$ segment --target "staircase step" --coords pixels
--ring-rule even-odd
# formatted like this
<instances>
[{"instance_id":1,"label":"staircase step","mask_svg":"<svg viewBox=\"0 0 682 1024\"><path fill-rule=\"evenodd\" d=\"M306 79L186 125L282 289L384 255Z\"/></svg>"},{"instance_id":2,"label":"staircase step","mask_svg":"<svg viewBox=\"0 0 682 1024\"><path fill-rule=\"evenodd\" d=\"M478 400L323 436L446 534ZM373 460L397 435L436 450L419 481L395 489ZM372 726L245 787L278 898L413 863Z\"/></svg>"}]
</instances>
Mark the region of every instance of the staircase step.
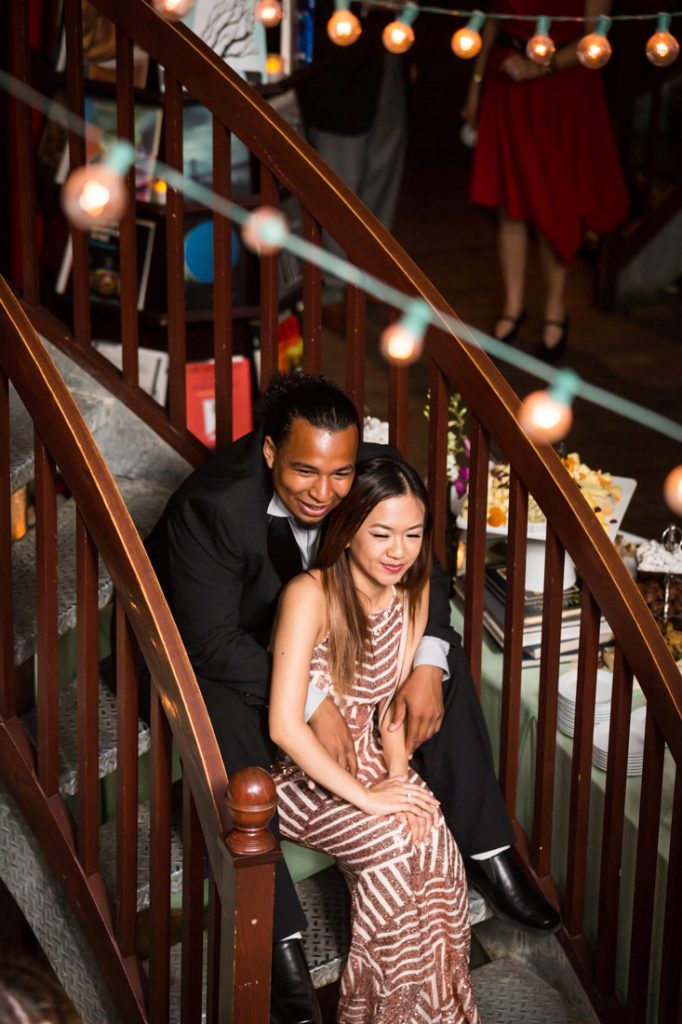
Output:
<instances>
[{"instance_id":1,"label":"staircase step","mask_svg":"<svg viewBox=\"0 0 682 1024\"><path fill-rule=\"evenodd\" d=\"M579 1014L558 991L549 985L535 973L519 961L507 957L490 962L472 972L472 978L481 1020L488 1024L549 1024L585 1024L585 1017Z\"/></svg>"},{"instance_id":2,"label":"staircase step","mask_svg":"<svg viewBox=\"0 0 682 1024\"><path fill-rule=\"evenodd\" d=\"M40 339L69 389L89 429L94 432L101 428L115 405L115 399L108 391L75 363L45 339ZM10 430L11 434L10 471L10 488L12 493L34 478L34 445L33 422L14 388L10 385Z\"/></svg>"},{"instance_id":3,"label":"staircase step","mask_svg":"<svg viewBox=\"0 0 682 1024\"><path fill-rule=\"evenodd\" d=\"M138 820L137 871L138 877L137 900L137 911L141 910L148 906L150 901L150 803L146 801L138 805ZM114 892L116 887L116 822L113 820L103 825L100 830L100 871L110 892ZM172 828L171 833L171 859L170 888L172 894L180 892L182 887L182 859L183 853L181 836Z\"/></svg>"},{"instance_id":4,"label":"staircase step","mask_svg":"<svg viewBox=\"0 0 682 1024\"><path fill-rule=\"evenodd\" d=\"M73 679L60 688L59 726L60 730L59 748L60 754L59 777L59 789L62 796L74 796L78 788L77 767L78 763L77 710L77 680ZM116 698L104 683L100 681L99 690L99 778L103 778L116 770L117 764L116 730ZM138 754L144 754L150 747L150 729L141 720L138 725ZM36 710L32 709L22 719L29 734L35 743L37 738L37 719Z\"/></svg>"},{"instance_id":5,"label":"staircase step","mask_svg":"<svg viewBox=\"0 0 682 1024\"><path fill-rule=\"evenodd\" d=\"M15 630L15 664L23 664L36 652L35 592L35 530L30 530L24 537L12 545ZM58 604L58 631L60 636L76 626L76 583L75 502L70 498L59 509L57 518L59 599ZM138 478L133 480L119 477L116 481L140 534L144 537L151 529L165 507L169 494L168 489ZM106 566L99 562L98 607L103 608L111 599L113 588Z\"/></svg>"}]
</instances>

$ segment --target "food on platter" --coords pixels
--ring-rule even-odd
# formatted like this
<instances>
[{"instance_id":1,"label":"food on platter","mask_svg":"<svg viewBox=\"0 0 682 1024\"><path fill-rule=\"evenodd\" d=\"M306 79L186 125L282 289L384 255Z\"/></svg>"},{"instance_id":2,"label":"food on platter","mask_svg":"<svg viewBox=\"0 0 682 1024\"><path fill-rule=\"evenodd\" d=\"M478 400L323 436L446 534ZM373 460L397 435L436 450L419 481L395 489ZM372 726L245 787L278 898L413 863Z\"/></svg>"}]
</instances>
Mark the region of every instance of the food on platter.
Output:
<instances>
[{"instance_id":1,"label":"food on platter","mask_svg":"<svg viewBox=\"0 0 682 1024\"><path fill-rule=\"evenodd\" d=\"M563 464L578 485L583 495L603 526L607 529L616 505L621 501L621 487L613 481L610 473L592 469L582 462L578 453L572 453L561 460ZM493 528L506 527L509 513L509 490L510 464L501 462L490 466L488 482L487 520L489 526ZM545 516L533 497L529 495L528 508L528 522L537 524L546 522ZM463 518L467 517L468 501L464 501Z\"/></svg>"}]
</instances>

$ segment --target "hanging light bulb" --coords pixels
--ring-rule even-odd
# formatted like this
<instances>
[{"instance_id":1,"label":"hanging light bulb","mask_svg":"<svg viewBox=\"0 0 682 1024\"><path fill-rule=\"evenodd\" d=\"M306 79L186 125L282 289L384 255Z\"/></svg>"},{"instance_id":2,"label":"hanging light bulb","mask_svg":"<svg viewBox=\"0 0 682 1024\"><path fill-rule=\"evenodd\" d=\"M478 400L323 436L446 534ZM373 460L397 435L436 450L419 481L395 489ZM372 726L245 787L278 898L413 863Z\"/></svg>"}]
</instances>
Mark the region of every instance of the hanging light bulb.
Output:
<instances>
[{"instance_id":1,"label":"hanging light bulb","mask_svg":"<svg viewBox=\"0 0 682 1024\"><path fill-rule=\"evenodd\" d=\"M390 53L400 54L409 50L415 39L414 31L411 27L419 12L418 6L413 3L407 3L399 17L384 28L382 35L382 43Z\"/></svg>"},{"instance_id":2,"label":"hanging light bulb","mask_svg":"<svg viewBox=\"0 0 682 1024\"><path fill-rule=\"evenodd\" d=\"M664 482L663 491L664 499L669 508L677 515L682 515L682 465L678 465L667 476Z\"/></svg>"},{"instance_id":3,"label":"hanging light bulb","mask_svg":"<svg viewBox=\"0 0 682 1024\"><path fill-rule=\"evenodd\" d=\"M268 29L277 26L281 21L283 16L281 4L278 0L259 0L254 9L254 18Z\"/></svg>"},{"instance_id":4,"label":"hanging light bulb","mask_svg":"<svg viewBox=\"0 0 682 1024\"><path fill-rule=\"evenodd\" d=\"M482 43L480 31L485 21L485 17L482 12L476 11L472 16L465 27L461 28L454 33L451 39L451 48L455 55L464 59L474 58L481 51Z\"/></svg>"},{"instance_id":5,"label":"hanging light bulb","mask_svg":"<svg viewBox=\"0 0 682 1024\"><path fill-rule=\"evenodd\" d=\"M414 300L409 305L400 321L390 326L383 331L380 337L380 350L383 357L391 364L405 366L415 362L420 358L423 348L425 331L431 316L430 306L424 300Z\"/></svg>"},{"instance_id":6,"label":"hanging light bulb","mask_svg":"<svg viewBox=\"0 0 682 1024\"><path fill-rule=\"evenodd\" d=\"M280 211L272 207L261 207L250 214L242 228L242 238L246 247L260 255L272 255L280 250L289 236L289 228L287 220Z\"/></svg>"},{"instance_id":7,"label":"hanging light bulb","mask_svg":"<svg viewBox=\"0 0 682 1024\"><path fill-rule=\"evenodd\" d=\"M612 53L612 48L606 36L611 24L611 19L604 15L599 18L594 32L582 37L577 46L577 58L583 66L590 69L598 69L604 66L610 58Z\"/></svg>"},{"instance_id":8,"label":"hanging light bulb","mask_svg":"<svg viewBox=\"0 0 682 1024\"><path fill-rule=\"evenodd\" d=\"M535 63L541 66L549 66L556 53L556 47L549 35L550 19L544 15L537 18L535 33L528 42L526 48L526 56Z\"/></svg>"},{"instance_id":9,"label":"hanging light bulb","mask_svg":"<svg viewBox=\"0 0 682 1024\"><path fill-rule=\"evenodd\" d=\"M362 31L359 19L349 10L339 5L327 24L327 35L331 41L340 46L350 46L356 42Z\"/></svg>"},{"instance_id":10,"label":"hanging light bulb","mask_svg":"<svg viewBox=\"0 0 682 1024\"><path fill-rule=\"evenodd\" d=\"M152 0L152 6L156 12L169 21L177 21L186 17L192 9L194 5L194 0Z\"/></svg>"},{"instance_id":11,"label":"hanging light bulb","mask_svg":"<svg viewBox=\"0 0 682 1024\"><path fill-rule=\"evenodd\" d=\"M124 176L134 161L134 149L127 141L114 143L104 162L84 165L75 169L69 176L62 189L61 203L65 216L78 229L87 230L99 224L110 224L119 221L126 207L128 194Z\"/></svg>"},{"instance_id":12,"label":"hanging light bulb","mask_svg":"<svg viewBox=\"0 0 682 1024\"><path fill-rule=\"evenodd\" d=\"M669 31L671 20L670 14L661 13L658 18L657 29L648 40L646 44L646 55L650 62L656 66L663 67L670 65L677 59L680 51L680 44Z\"/></svg>"},{"instance_id":13,"label":"hanging light bulb","mask_svg":"<svg viewBox=\"0 0 682 1024\"><path fill-rule=\"evenodd\" d=\"M528 395L522 402L518 412L519 423L531 439L539 443L552 443L564 438L570 429L573 419L571 404L579 386L579 376L569 369L557 373L551 388L536 391Z\"/></svg>"}]
</instances>

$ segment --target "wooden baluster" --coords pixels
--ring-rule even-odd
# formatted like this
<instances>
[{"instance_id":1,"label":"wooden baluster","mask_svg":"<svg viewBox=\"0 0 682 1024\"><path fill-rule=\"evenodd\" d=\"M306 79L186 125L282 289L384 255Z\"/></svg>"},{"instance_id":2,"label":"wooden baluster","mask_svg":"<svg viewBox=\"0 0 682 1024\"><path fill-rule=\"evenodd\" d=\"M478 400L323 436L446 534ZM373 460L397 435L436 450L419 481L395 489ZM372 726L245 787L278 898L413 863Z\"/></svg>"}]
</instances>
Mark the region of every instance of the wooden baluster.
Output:
<instances>
[{"instance_id":1,"label":"wooden baluster","mask_svg":"<svg viewBox=\"0 0 682 1024\"><path fill-rule=\"evenodd\" d=\"M56 795L59 784L59 675L57 541L56 482L56 467L39 434L35 431L35 522L37 656L38 770L40 783L48 796Z\"/></svg>"},{"instance_id":2,"label":"wooden baluster","mask_svg":"<svg viewBox=\"0 0 682 1024\"><path fill-rule=\"evenodd\" d=\"M9 406L9 382L7 376L0 369L0 578L3 582L0 586L0 714L5 720L14 717L17 713L16 673L14 663L13 592L10 476L10 429Z\"/></svg>"},{"instance_id":3,"label":"wooden baluster","mask_svg":"<svg viewBox=\"0 0 682 1024\"><path fill-rule=\"evenodd\" d=\"M600 610L588 589L584 585L581 612L577 686L571 779L566 896L565 928L571 936L580 936L583 932L588 827L589 823L589 794L591 779L593 738L600 615Z\"/></svg>"},{"instance_id":4,"label":"wooden baluster","mask_svg":"<svg viewBox=\"0 0 682 1024\"><path fill-rule=\"evenodd\" d=\"M547 524L545 555L541 647L542 653L540 666L538 723L535 777L535 791L531 853L533 867L540 878L551 874L552 823L553 819L559 665L563 591L557 584L557 580L563 581L564 567L564 550L552 528Z\"/></svg>"},{"instance_id":5,"label":"wooden baluster","mask_svg":"<svg viewBox=\"0 0 682 1024\"><path fill-rule=\"evenodd\" d=\"M445 555L445 531L448 494L447 465L448 406L449 398L447 379L440 369L432 362L430 368L430 403L429 426L428 479L429 493L433 517L434 555L443 563Z\"/></svg>"},{"instance_id":6,"label":"wooden baluster","mask_svg":"<svg viewBox=\"0 0 682 1024\"><path fill-rule=\"evenodd\" d=\"M226 800L234 825L226 841L234 863L234 908L239 908L236 915L226 913L225 902L222 907L222 949L234 951L232 992L221 983L220 1020L229 1019L250 1024L269 1024L271 954L274 887L274 867L281 854L268 827L276 806L276 792L271 776L261 768L246 768L234 774L227 789Z\"/></svg>"},{"instance_id":7,"label":"wooden baluster","mask_svg":"<svg viewBox=\"0 0 682 1024\"><path fill-rule=\"evenodd\" d=\"M389 365L389 443L399 450L403 457L407 458L408 452L409 410L409 372L408 367Z\"/></svg>"},{"instance_id":8,"label":"wooden baluster","mask_svg":"<svg viewBox=\"0 0 682 1024\"><path fill-rule=\"evenodd\" d=\"M216 447L221 448L230 443L233 437L233 379L232 374L233 328L232 315L233 303L232 238L232 225L229 219L215 212L213 218L214 240L214 299L213 303L214 323L215 401ZM231 197L231 134L215 116L213 122L213 190L228 201Z\"/></svg>"},{"instance_id":9,"label":"wooden baluster","mask_svg":"<svg viewBox=\"0 0 682 1024\"><path fill-rule=\"evenodd\" d=\"M500 783L508 813L513 820L516 815L516 798L518 775L518 758L521 698L521 682L524 616L528 492L512 469L509 484L510 499L507 550L507 582L504 625L503 686L501 711L500 764Z\"/></svg>"},{"instance_id":10,"label":"wooden baluster","mask_svg":"<svg viewBox=\"0 0 682 1024\"><path fill-rule=\"evenodd\" d=\"M668 856L668 866L662 948L665 952L662 962L660 977L658 1019L659 1024L669 1024L680 1021L682 968L682 769L679 765L676 770L671 820L670 844Z\"/></svg>"},{"instance_id":11,"label":"wooden baluster","mask_svg":"<svg viewBox=\"0 0 682 1024\"><path fill-rule=\"evenodd\" d=\"M595 972L599 991L605 997L614 994L615 979L623 834L633 676L620 648L616 646L614 660L607 769L603 819L598 921Z\"/></svg>"},{"instance_id":12,"label":"wooden baluster","mask_svg":"<svg viewBox=\"0 0 682 1024\"><path fill-rule=\"evenodd\" d=\"M181 431L186 429L186 355L184 262L184 214L183 197L179 190L169 185L167 191L166 210L167 282L169 375L168 391L169 415L172 425ZM165 163L182 173L183 167L183 105L181 84L166 71L165 76L165 109L164 120L165 142Z\"/></svg>"},{"instance_id":13,"label":"wooden baluster","mask_svg":"<svg viewBox=\"0 0 682 1024\"><path fill-rule=\"evenodd\" d=\"M486 555L487 500L489 464L489 436L477 418L472 413L470 433L470 471L468 497L466 552L465 607L463 647L477 689L480 693L483 632L483 610L484 574Z\"/></svg>"},{"instance_id":14,"label":"wooden baluster","mask_svg":"<svg viewBox=\"0 0 682 1024\"><path fill-rule=\"evenodd\" d=\"M305 373L316 374L321 373L321 295L322 281L321 270L316 264L305 261L303 268L303 366ZM314 245L321 246L321 227L307 209L303 210L303 238Z\"/></svg>"},{"instance_id":15,"label":"wooden baluster","mask_svg":"<svg viewBox=\"0 0 682 1024\"><path fill-rule=\"evenodd\" d=\"M365 353L365 325L366 295L359 288L349 285L346 290L347 302L345 372L345 390L355 405L361 425L364 419Z\"/></svg>"},{"instance_id":16,"label":"wooden baluster","mask_svg":"<svg viewBox=\"0 0 682 1024\"><path fill-rule=\"evenodd\" d=\"M77 656L78 686L77 709L78 733L78 795L77 799L78 835L78 852L85 874L90 875L98 870L99 862L99 746L98 739L99 662L98 575L98 562L97 551L81 514L77 510L76 520L77 582Z\"/></svg>"},{"instance_id":17,"label":"wooden baluster","mask_svg":"<svg viewBox=\"0 0 682 1024\"><path fill-rule=\"evenodd\" d=\"M170 959L170 865L172 741L170 728L154 683L152 683L151 706L151 735L150 860L150 926L151 938L149 984L149 1024L167 1024L169 1009Z\"/></svg>"},{"instance_id":18,"label":"wooden baluster","mask_svg":"<svg viewBox=\"0 0 682 1024\"><path fill-rule=\"evenodd\" d=\"M138 790L138 685L134 651L135 640L121 601L117 600L115 605L116 651L117 757L116 790L116 869L117 875L116 896L116 933L123 957L134 955L136 944Z\"/></svg>"},{"instance_id":19,"label":"wooden baluster","mask_svg":"<svg viewBox=\"0 0 682 1024\"><path fill-rule=\"evenodd\" d=\"M279 258L276 254L260 257L260 389L265 390L273 373L278 369L278 325L279 303ZM279 208L279 195L275 178L265 166L261 163L260 170L261 205L274 208Z\"/></svg>"},{"instance_id":20,"label":"wooden baluster","mask_svg":"<svg viewBox=\"0 0 682 1024\"><path fill-rule=\"evenodd\" d=\"M17 182L21 184L11 201L18 207L18 217L21 259L21 285L25 301L32 306L40 306L40 285L36 225L36 209L35 156L32 132L32 111L26 103L18 100L10 100L12 135L11 145L15 148ZM29 41L29 5L24 3L13 3L8 5L10 16L12 74L22 82L31 84L30 68L31 56Z\"/></svg>"},{"instance_id":21,"label":"wooden baluster","mask_svg":"<svg viewBox=\"0 0 682 1024\"><path fill-rule=\"evenodd\" d=\"M665 745L662 734L649 707L647 711L645 732L635 875L626 1018L628 1024L639 1024L646 1019L648 986L652 944L652 931L658 850L658 844Z\"/></svg>"},{"instance_id":22,"label":"wooden baluster","mask_svg":"<svg viewBox=\"0 0 682 1024\"><path fill-rule=\"evenodd\" d=\"M206 1012L207 1024L220 1024L219 1011L220 993L222 988L231 986L232 972L233 967L231 958L227 960L224 971L221 961L221 904L217 886L211 870L209 874L209 896L207 929L208 933L207 952L207 981Z\"/></svg>"},{"instance_id":23,"label":"wooden baluster","mask_svg":"<svg viewBox=\"0 0 682 1024\"><path fill-rule=\"evenodd\" d=\"M88 233L77 228L69 227L73 250L72 272L73 330L76 343L85 348L89 347L91 339L91 323ZM79 117L84 116L83 32L82 0L64 0L64 20L66 51L68 108ZM73 170L86 163L86 142L77 132L68 132L69 170Z\"/></svg>"},{"instance_id":24,"label":"wooden baluster","mask_svg":"<svg viewBox=\"0 0 682 1024\"><path fill-rule=\"evenodd\" d=\"M181 1007L181 1024L200 1024L202 1016L203 915L203 874L205 849L199 819L191 792L185 778L183 782L183 885Z\"/></svg>"},{"instance_id":25,"label":"wooden baluster","mask_svg":"<svg viewBox=\"0 0 682 1024\"><path fill-rule=\"evenodd\" d=\"M138 383L138 349L139 339L137 303L138 294L135 167L131 166L125 177L128 196L127 207L121 219L119 229L120 317L120 332L122 347L122 374L125 382L134 388ZM126 139L134 144L135 136L133 76L133 40L116 27L116 72L117 130L119 138Z\"/></svg>"}]
</instances>

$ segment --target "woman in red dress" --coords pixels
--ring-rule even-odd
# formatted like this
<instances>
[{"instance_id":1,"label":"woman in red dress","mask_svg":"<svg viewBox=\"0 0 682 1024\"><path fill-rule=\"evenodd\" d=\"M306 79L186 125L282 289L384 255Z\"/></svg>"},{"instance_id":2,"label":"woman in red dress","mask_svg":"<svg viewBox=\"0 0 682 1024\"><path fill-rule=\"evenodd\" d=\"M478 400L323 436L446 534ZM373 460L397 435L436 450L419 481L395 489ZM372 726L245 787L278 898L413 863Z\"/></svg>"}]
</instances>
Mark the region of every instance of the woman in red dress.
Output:
<instances>
[{"instance_id":1,"label":"woman in red dress","mask_svg":"<svg viewBox=\"0 0 682 1024\"><path fill-rule=\"evenodd\" d=\"M602 0L568 0L544 0L540 5L524 0L501 0L497 10L509 16L503 20L487 20L463 112L466 122L479 125L470 196L473 201L499 209L499 254L504 283L504 305L493 330L496 338L513 342L525 317L525 282L529 227L536 231L546 291L542 337L536 354L554 362L566 347L568 323L564 300L567 269L577 252L585 229L608 233L626 216L628 197L620 168L599 71L584 68L578 63L577 46L582 33L593 31L593 23L552 21L549 32L557 50L549 66L538 65L525 56L526 41L535 34L535 22L514 16L533 13L593 18L605 11Z\"/></svg>"}]
</instances>

